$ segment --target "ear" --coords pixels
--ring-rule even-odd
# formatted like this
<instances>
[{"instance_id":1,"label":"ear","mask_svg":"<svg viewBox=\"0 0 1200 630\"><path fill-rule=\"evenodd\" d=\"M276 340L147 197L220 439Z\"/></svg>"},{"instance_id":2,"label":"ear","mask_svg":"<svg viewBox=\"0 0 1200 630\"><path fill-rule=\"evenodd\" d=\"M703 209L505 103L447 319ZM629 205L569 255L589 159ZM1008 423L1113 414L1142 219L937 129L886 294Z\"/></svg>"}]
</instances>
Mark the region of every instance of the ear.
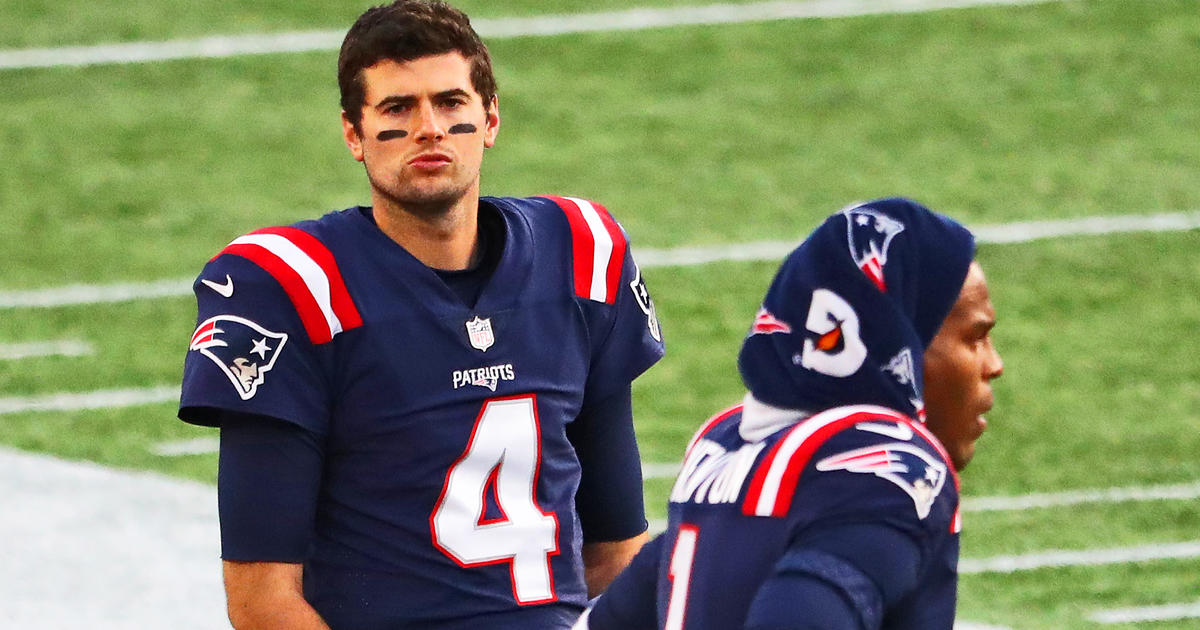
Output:
<instances>
[{"instance_id":1,"label":"ear","mask_svg":"<svg viewBox=\"0 0 1200 630\"><path fill-rule=\"evenodd\" d=\"M359 132L348 118L344 110L341 117L343 128L344 140L347 146L355 160L361 162L364 160L363 146L363 139Z\"/></svg>"},{"instance_id":2,"label":"ear","mask_svg":"<svg viewBox=\"0 0 1200 630\"><path fill-rule=\"evenodd\" d=\"M500 123L498 100L498 96L493 96L489 105L485 111L484 142L484 146L490 148L495 144Z\"/></svg>"}]
</instances>

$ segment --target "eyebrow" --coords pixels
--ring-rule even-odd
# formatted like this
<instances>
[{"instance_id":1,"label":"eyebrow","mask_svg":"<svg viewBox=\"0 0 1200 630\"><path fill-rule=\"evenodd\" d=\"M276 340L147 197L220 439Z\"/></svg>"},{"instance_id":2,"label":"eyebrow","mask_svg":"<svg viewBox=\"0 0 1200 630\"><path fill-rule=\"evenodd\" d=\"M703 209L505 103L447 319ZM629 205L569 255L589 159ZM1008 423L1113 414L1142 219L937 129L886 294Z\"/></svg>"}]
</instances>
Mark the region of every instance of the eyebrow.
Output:
<instances>
[{"instance_id":1,"label":"eyebrow","mask_svg":"<svg viewBox=\"0 0 1200 630\"><path fill-rule=\"evenodd\" d=\"M417 102L417 96L413 95L391 95L384 98L374 105L375 108L381 108L394 105L411 105ZM464 97L470 99L470 94L466 91L459 88L449 89L433 94L433 100L439 100L457 96Z\"/></svg>"}]
</instances>

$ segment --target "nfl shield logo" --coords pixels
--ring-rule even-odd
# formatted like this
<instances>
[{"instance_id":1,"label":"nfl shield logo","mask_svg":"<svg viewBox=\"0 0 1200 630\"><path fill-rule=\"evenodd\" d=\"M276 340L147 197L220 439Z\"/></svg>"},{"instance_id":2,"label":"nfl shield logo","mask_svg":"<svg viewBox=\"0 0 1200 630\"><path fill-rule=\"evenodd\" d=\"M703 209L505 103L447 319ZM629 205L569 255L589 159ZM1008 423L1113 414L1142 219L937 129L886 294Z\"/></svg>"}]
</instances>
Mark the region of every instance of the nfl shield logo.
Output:
<instances>
[{"instance_id":1,"label":"nfl shield logo","mask_svg":"<svg viewBox=\"0 0 1200 630\"><path fill-rule=\"evenodd\" d=\"M490 319L491 318L483 319L476 315L475 318L465 323L471 345L478 350L486 352L494 343L495 341Z\"/></svg>"}]
</instances>

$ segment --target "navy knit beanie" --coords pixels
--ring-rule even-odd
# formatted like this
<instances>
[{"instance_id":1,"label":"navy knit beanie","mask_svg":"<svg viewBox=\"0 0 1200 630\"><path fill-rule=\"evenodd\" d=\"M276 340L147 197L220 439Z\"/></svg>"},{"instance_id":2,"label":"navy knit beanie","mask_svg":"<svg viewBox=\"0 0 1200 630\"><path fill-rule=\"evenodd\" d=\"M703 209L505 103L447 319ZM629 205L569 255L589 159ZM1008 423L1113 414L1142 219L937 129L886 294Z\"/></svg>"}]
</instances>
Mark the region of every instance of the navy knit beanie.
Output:
<instances>
[{"instance_id":1,"label":"navy knit beanie","mask_svg":"<svg viewBox=\"0 0 1200 630\"><path fill-rule=\"evenodd\" d=\"M975 252L974 236L963 226L907 198L887 198L851 206L831 216L785 259L777 273L741 349L738 363L743 382L757 400L779 407L815 412L846 404L878 404L918 417L923 417L923 353L957 299Z\"/></svg>"}]
</instances>

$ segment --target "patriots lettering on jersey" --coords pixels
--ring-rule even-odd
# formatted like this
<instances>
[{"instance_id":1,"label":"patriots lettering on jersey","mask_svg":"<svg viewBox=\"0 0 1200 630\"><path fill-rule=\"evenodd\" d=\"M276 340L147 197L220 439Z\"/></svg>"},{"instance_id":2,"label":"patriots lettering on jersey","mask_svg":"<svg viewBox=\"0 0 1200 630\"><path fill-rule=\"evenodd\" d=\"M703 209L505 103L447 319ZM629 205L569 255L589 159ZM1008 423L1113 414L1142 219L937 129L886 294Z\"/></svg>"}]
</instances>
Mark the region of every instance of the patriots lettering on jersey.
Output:
<instances>
[{"instance_id":1,"label":"patriots lettering on jersey","mask_svg":"<svg viewBox=\"0 0 1200 630\"><path fill-rule=\"evenodd\" d=\"M715 504L736 502L758 456L766 446L766 442L747 443L734 452L728 452L717 443L706 439L700 439L691 448L670 495L670 501L674 503L694 502Z\"/></svg>"},{"instance_id":2,"label":"patriots lettering on jersey","mask_svg":"<svg viewBox=\"0 0 1200 630\"><path fill-rule=\"evenodd\" d=\"M253 321L233 315L219 315L206 320L198 326L191 339L189 350L200 352L218 366L231 382L243 401L253 397L265 379L265 374L273 368L288 338L287 334L268 330Z\"/></svg>"},{"instance_id":3,"label":"patriots lettering on jersey","mask_svg":"<svg viewBox=\"0 0 1200 630\"><path fill-rule=\"evenodd\" d=\"M507 363L480 368L463 370L455 370L452 374L452 381L454 390L466 385L485 387L495 392L499 381L511 381L515 379L515 371L511 363Z\"/></svg>"},{"instance_id":4,"label":"patriots lettering on jersey","mask_svg":"<svg viewBox=\"0 0 1200 630\"><path fill-rule=\"evenodd\" d=\"M904 224L891 217L863 207L853 207L843 210L848 224L848 243L850 252L859 269L882 291L886 292L886 284L884 278L884 269L890 244L894 237L905 229Z\"/></svg>"},{"instance_id":5,"label":"patriots lettering on jersey","mask_svg":"<svg viewBox=\"0 0 1200 630\"><path fill-rule=\"evenodd\" d=\"M946 479L947 468L923 450L911 444L893 443L851 450L820 460L815 467L821 472L843 470L854 473L870 473L894 483L912 498L919 518L926 518Z\"/></svg>"},{"instance_id":6,"label":"patriots lettering on jersey","mask_svg":"<svg viewBox=\"0 0 1200 630\"><path fill-rule=\"evenodd\" d=\"M654 303L642 278L640 268L634 263L635 276L629 285L635 297L635 300L640 309L647 317L647 325L652 338L656 341L662 341L661 331Z\"/></svg>"}]
</instances>

